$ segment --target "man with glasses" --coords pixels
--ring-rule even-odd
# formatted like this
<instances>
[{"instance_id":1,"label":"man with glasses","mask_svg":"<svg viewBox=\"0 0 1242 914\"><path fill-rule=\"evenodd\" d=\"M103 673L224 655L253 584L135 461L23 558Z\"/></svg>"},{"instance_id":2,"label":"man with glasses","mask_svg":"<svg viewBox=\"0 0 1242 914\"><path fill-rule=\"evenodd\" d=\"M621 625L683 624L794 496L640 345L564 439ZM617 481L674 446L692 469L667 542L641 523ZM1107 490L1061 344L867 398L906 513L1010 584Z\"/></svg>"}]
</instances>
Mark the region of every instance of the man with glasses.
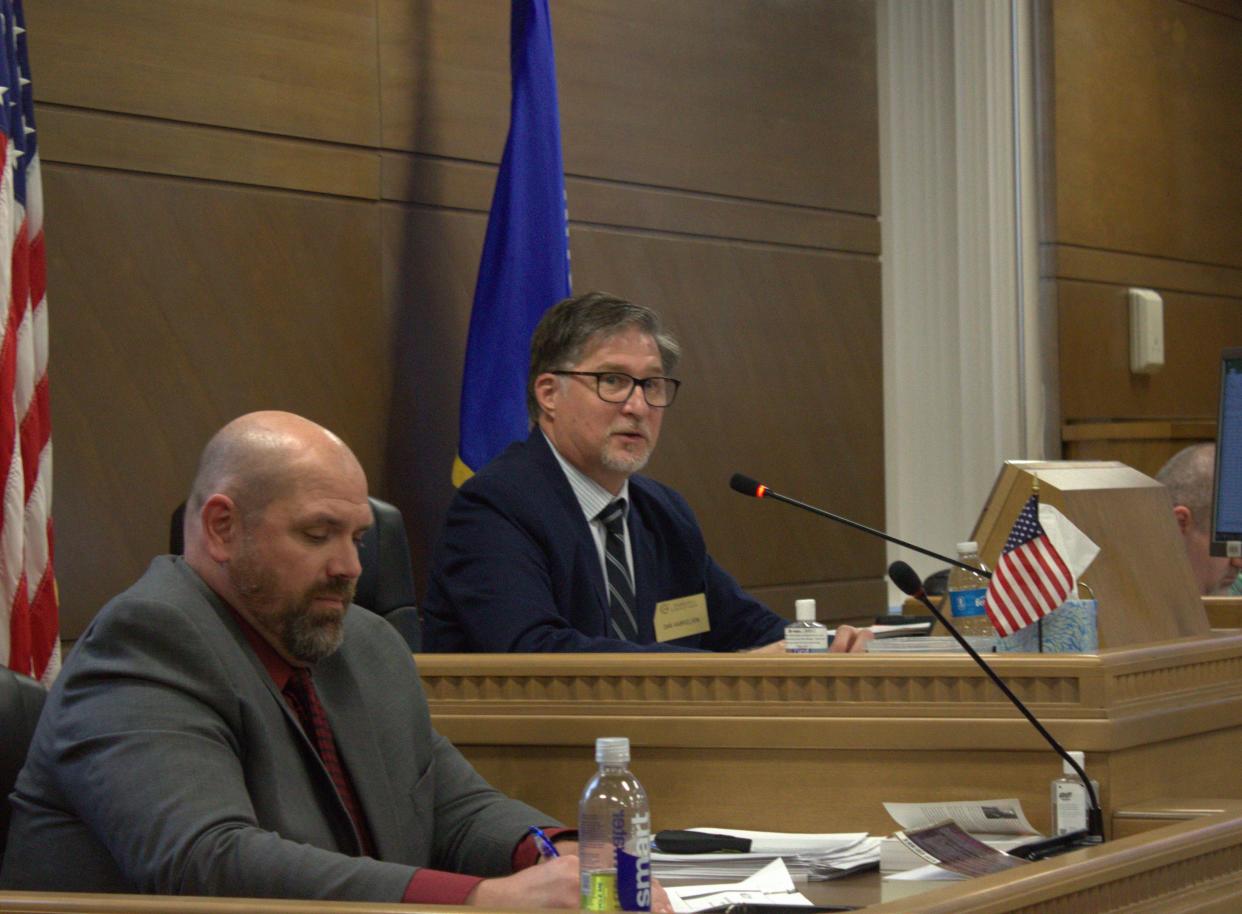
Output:
<instances>
[{"instance_id":1,"label":"man with glasses","mask_svg":"<svg viewBox=\"0 0 1242 914\"><path fill-rule=\"evenodd\" d=\"M526 401L533 428L527 440L513 445L462 486L452 504L433 558L433 570L424 612L424 646L429 651L528 652L746 650L768 645L777 651L787 622L749 595L709 556L697 522L686 501L669 487L639 475L655 448L666 409L674 403L681 382L672 377L681 350L652 309L595 291L560 303L545 313L532 338ZM844 625L833 648L838 651L860 649L865 639Z\"/></svg>"}]
</instances>

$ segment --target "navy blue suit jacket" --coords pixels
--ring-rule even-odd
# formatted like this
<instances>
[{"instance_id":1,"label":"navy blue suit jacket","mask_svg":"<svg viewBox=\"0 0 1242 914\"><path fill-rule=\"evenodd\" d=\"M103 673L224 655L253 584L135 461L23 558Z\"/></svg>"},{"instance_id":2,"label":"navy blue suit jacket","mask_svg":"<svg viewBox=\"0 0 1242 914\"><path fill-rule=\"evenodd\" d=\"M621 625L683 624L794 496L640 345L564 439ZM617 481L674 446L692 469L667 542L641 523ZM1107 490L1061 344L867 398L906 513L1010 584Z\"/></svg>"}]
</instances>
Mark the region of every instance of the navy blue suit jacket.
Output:
<instances>
[{"instance_id":1,"label":"navy blue suit jacket","mask_svg":"<svg viewBox=\"0 0 1242 914\"><path fill-rule=\"evenodd\" d=\"M599 552L580 505L542 432L536 428L525 442L515 443L460 488L452 504L433 557L433 569L424 610L424 650L447 652L532 652L708 650L729 651L762 645L782 638L786 621L747 594L708 554L698 525L686 501L669 487L638 475L629 479L628 531L633 556L639 635L636 643L610 637L607 593ZM656 642L652 616L657 602L703 593L707 600L711 631L660 644Z\"/></svg>"}]
</instances>

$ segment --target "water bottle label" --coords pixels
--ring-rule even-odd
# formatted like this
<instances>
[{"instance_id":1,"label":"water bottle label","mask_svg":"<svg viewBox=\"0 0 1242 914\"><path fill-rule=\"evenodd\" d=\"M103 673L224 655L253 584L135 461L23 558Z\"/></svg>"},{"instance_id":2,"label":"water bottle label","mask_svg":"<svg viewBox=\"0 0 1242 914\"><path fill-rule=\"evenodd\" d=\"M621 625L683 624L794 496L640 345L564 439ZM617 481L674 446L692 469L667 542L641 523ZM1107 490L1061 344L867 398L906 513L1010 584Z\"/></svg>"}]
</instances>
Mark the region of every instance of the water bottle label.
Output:
<instances>
[{"instance_id":1,"label":"water bottle label","mask_svg":"<svg viewBox=\"0 0 1242 914\"><path fill-rule=\"evenodd\" d=\"M580 909L590 911L649 911L651 906L650 815L645 813L634 814L627 833L626 815L624 809L613 812L611 824L614 870L583 872L581 880Z\"/></svg>"},{"instance_id":2,"label":"water bottle label","mask_svg":"<svg viewBox=\"0 0 1242 914\"><path fill-rule=\"evenodd\" d=\"M617 888L617 875L612 872L592 872L583 874L581 890L580 909L588 911L615 911L620 909Z\"/></svg>"},{"instance_id":3,"label":"water bottle label","mask_svg":"<svg viewBox=\"0 0 1242 914\"><path fill-rule=\"evenodd\" d=\"M984 600L987 588L978 588L978 589L950 591L951 615L956 618L976 616L980 616L985 614Z\"/></svg>"},{"instance_id":4,"label":"water bottle label","mask_svg":"<svg viewBox=\"0 0 1242 914\"><path fill-rule=\"evenodd\" d=\"M649 838L646 842L649 851L645 854L633 855L621 850L617 850L617 898L623 911L649 911L651 903L651 886L649 844Z\"/></svg>"},{"instance_id":5,"label":"water bottle label","mask_svg":"<svg viewBox=\"0 0 1242 914\"><path fill-rule=\"evenodd\" d=\"M786 652L793 653L828 653L828 646L827 629L822 627L810 628L798 628L790 626L785 632Z\"/></svg>"}]
</instances>

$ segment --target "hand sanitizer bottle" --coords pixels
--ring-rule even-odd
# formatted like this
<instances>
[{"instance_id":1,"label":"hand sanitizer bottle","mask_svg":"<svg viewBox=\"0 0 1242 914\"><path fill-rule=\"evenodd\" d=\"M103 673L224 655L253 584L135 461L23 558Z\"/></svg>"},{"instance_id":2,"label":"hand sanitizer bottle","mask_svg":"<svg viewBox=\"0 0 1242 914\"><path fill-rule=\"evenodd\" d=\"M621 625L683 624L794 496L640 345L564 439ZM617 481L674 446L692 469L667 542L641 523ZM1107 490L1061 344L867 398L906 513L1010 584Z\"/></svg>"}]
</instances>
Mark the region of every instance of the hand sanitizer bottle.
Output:
<instances>
[{"instance_id":1,"label":"hand sanitizer bottle","mask_svg":"<svg viewBox=\"0 0 1242 914\"><path fill-rule=\"evenodd\" d=\"M785 630L785 648L787 653L827 653L829 649L827 628L816 620L816 601L812 599L800 599L795 602L796 621L788 625Z\"/></svg>"},{"instance_id":2,"label":"hand sanitizer bottle","mask_svg":"<svg viewBox=\"0 0 1242 914\"><path fill-rule=\"evenodd\" d=\"M1069 764L1063 760L1063 775L1051 781L1052 825L1052 835L1057 836L1088 827L1088 812L1090 808L1090 801L1087 790L1079 776ZM1084 753L1080 751L1067 752L1085 771L1084 760ZM1091 786L1098 799L1099 793L1098 782L1091 778Z\"/></svg>"}]
</instances>

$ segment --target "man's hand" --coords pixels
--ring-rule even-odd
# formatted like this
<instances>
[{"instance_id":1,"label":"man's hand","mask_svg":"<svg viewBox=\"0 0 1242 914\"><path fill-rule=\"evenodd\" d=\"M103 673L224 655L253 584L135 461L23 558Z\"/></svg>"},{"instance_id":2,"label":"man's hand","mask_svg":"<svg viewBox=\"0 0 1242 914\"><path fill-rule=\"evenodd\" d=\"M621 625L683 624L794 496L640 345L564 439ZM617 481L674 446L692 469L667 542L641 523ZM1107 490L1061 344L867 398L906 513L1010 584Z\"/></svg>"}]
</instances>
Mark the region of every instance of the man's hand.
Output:
<instances>
[{"instance_id":1,"label":"man's hand","mask_svg":"<svg viewBox=\"0 0 1242 914\"><path fill-rule=\"evenodd\" d=\"M653 878L652 881L652 888L651 911L655 914L671 914L672 910L672 905L666 891L660 883Z\"/></svg>"},{"instance_id":2,"label":"man's hand","mask_svg":"<svg viewBox=\"0 0 1242 914\"><path fill-rule=\"evenodd\" d=\"M739 653L750 655L783 655L785 652L785 640L780 640L755 648L750 648L740 651Z\"/></svg>"},{"instance_id":3,"label":"man's hand","mask_svg":"<svg viewBox=\"0 0 1242 914\"><path fill-rule=\"evenodd\" d=\"M579 902L579 858L571 853L549 859L539 865L529 867L509 876L484 880L466 897L466 905L496 908L558 908L577 909Z\"/></svg>"},{"instance_id":4,"label":"man's hand","mask_svg":"<svg viewBox=\"0 0 1242 914\"><path fill-rule=\"evenodd\" d=\"M858 653L866 651L866 644L874 639L874 633L869 629L857 629L849 625L841 625L836 630L835 637L829 651L835 653Z\"/></svg>"},{"instance_id":5,"label":"man's hand","mask_svg":"<svg viewBox=\"0 0 1242 914\"><path fill-rule=\"evenodd\" d=\"M553 840L553 844L560 856L578 855L578 841L575 839L567 839L561 840ZM555 859L555 857L543 857L542 854L537 862L542 863Z\"/></svg>"},{"instance_id":6,"label":"man's hand","mask_svg":"<svg viewBox=\"0 0 1242 914\"><path fill-rule=\"evenodd\" d=\"M866 644L874 639L874 634L869 628L859 629L849 625L841 625L836 629L836 633L829 652L838 653L861 653L866 651ZM784 655L786 647L785 641L781 640L760 647L738 652L751 656L761 656Z\"/></svg>"}]
</instances>

